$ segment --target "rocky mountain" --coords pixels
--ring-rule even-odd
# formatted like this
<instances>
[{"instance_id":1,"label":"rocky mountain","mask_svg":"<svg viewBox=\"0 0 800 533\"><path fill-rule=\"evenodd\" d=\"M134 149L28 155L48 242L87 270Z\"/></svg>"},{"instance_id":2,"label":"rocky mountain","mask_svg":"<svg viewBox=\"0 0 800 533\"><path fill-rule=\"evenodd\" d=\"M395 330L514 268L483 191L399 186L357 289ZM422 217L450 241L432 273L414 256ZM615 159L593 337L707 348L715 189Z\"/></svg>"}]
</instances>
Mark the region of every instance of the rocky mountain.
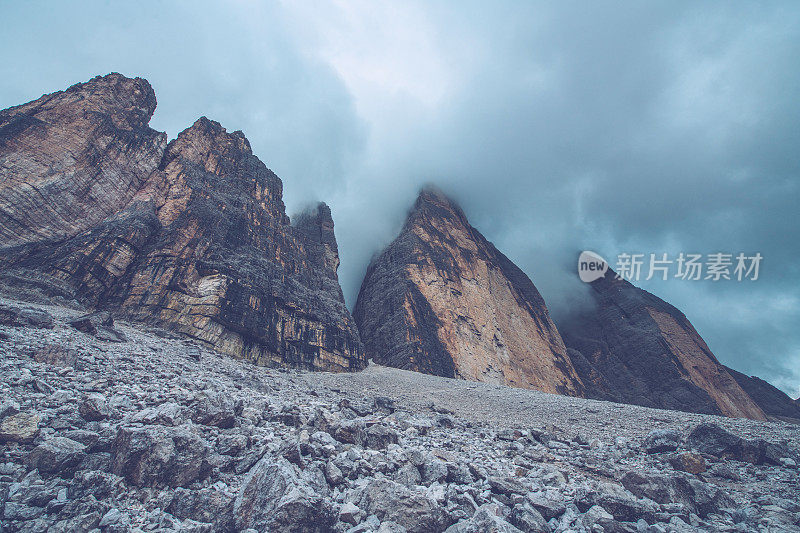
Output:
<instances>
[{"instance_id":1,"label":"rocky mountain","mask_svg":"<svg viewBox=\"0 0 800 533\"><path fill-rule=\"evenodd\" d=\"M356 327L345 305L336 272L339 263L330 210L323 204L298 217L298 224L291 225L282 200L282 181L255 156L242 132L229 133L217 123L203 117L167 145L166 136L146 126L156 107L155 96L147 81L111 74L0 113L0 262L2 283L17 291L78 300L87 305L186 334L219 351L262 364L333 370L355 370L367 364Z\"/></svg>"},{"instance_id":2,"label":"rocky mountain","mask_svg":"<svg viewBox=\"0 0 800 533\"><path fill-rule=\"evenodd\" d=\"M75 236L121 210L132 198L160 163L166 146L166 134L149 128L148 123L156 107L156 96L148 82L140 78L130 79L116 73L72 86L67 90L45 95L32 102L0 111L0 247Z\"/></svg>"},{"instance_id":3,"label":"rocky mountain","mask_svg":"<svg viewBox=\"0 0 800 533\"><path fill-rule=\"evenodd\" d=\"M562 322L560 329L573 363L586 387L587 396L646 406L702 413L721 414L732 417L745 417L760 420L766 419L764 412L713 354L689 321L679 310L653 295L632 285L609 270L604 277L589 283L593 306Z\"/></svg>"},{"instance_id":4,"label":"rocky mountain","mask_svg":"<svg viewBox=\"0 0 800 533\"><path fill-rule=\"evenodd\" d=\"M570 395L580 395L584 389L566 353L566 349L541 296L529 278L470 225L462 210L438 190L427 188L421 192L399 235L368 267L353 313L368 354L381 364L442 376L489 382Z\"/></svg>"},{"instance_id":5,"label":"rocky mountain","mask_svg":"<svg viewBox=\"0 0 800 533\"><path fill-rule=\"evenodd\" d=\"M726 369L747 394L753 399L766 415L774 417L782 417L800 420L800 403L796 400L794 400L782 391L765 381L755 376L749 376L728 367Z\"/></svg>"}]
</instances>

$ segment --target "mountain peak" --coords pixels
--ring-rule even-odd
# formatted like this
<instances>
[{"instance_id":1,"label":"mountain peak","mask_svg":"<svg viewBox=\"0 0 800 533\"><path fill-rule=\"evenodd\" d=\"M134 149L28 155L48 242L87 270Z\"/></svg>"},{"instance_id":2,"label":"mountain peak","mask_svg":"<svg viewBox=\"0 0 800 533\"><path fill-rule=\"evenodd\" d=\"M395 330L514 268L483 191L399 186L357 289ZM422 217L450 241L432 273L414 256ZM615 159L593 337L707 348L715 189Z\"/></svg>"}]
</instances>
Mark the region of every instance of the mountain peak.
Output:
<instances>
[{"instance_id":1,"label":"mountain peak","mask_svg":"<svg viewBox=\"0 0 800 533\"><path fill-rule=\"evenodd\" d=\"M437 188L426 187L420 193L400 234L370 265L360 291L354 313L367 353L381 364L433 374L576 395L581 393L582 386L567 356L565 347L536 288L527 276L472 227L460 207Z\"/></svg>"}]
</instances>

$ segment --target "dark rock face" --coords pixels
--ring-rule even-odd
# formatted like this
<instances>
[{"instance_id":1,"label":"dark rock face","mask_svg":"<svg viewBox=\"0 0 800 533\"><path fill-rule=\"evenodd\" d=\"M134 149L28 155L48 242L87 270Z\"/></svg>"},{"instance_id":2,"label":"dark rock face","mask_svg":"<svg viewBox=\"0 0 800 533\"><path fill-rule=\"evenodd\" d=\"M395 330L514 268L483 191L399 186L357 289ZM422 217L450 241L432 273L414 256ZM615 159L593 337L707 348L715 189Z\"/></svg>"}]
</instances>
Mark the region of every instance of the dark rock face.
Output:
<instances>
[{"instance_id":1,"label":"dark rock face","mask_svg":"<svg viewBox=\"0 0 800 533\"><path fill-rule=\"evenodd\" d=\"M727 370L736 381L758 405L764 413L770 416L796 419L800 419L800 403L792 399L782 391L765 381L755 376L748 376L735 370L726 367Z\"/></svg>"},{"instance_id":2,"label":"dark rock face","mask_svg":"<svg viewBox=\"0 0 800 533\"><path fill-rule=\"evenodd\" d=\"M653 295L634 286L625 280L618 279L610 269L605 277L590 283L590 289L595 305L594 309L573 316L559 326L568 349L568 353L584 383L589 397L653 407L765 420L764 413L716 358L685 316L677 309Z\"/></svg>"},{"instance_id":3,"label":"dark rock face","mask_svg":"<svg viewBox=\"0 0 800 533\"><path fill-rule=\"evenodd\" d=\"M582 385L566 353L566 349L539 293L529 278L470 225L460 208L438 191L427 189L422 191L399 236L370 264L360 290L354 313L368 355L382 364L436 375L491 382L564 394L581 395Z\"/></svg>"},{"instance_id":4,"label":"dark rock face","mask_svg":"<svg viewBox=\"0 0 800 533\"><path fill-rule=\"evenodd\" d=\"M299 216L293 227L285 213L281 180L253 155L248 141L240 131L231 133L204 116L166 146L165 136L146 127L155 107L155 96L147 81L112 74L0 113L0 276L6 286L33 288L49 297L76 298L92 307L111 311L130 319L166 327L192 337L219 351L262 364L337 371L361 369L366 363L355 323L347 310L337 276L339 260L330 210L324 203Z\"/></svg>"},{"instance_id":5,"label":"dark rock face","mask_svg":"<svg viewBox=\"0 0 800 533\"><path fill-rule=\"evenodd\" d=\"M259 363L337 370L359 369L364 364L358 332L346 308L337 277L338 258L328 206L301 217L302 230L290 225L283 206L281 181L251 153L249 144L240 132L228 133L218 124L202 118L169 145L162 165L168 186L156 214L162 229L136 264L134 273L124 281L118 297L124 313L137 319L161 321L224 352L235 354ZM331 228L327 234L311 235L310 226Z\"/></svg>"}]
</instances>

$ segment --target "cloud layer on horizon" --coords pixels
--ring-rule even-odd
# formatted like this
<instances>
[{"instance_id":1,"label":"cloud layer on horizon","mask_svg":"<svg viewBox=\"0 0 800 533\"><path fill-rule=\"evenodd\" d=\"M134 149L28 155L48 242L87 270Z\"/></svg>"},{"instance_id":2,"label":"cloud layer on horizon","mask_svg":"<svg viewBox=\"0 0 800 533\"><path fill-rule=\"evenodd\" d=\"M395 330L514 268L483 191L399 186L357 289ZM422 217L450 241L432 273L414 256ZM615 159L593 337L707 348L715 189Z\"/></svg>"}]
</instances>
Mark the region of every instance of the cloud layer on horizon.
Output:
<instances>
[{"instance_id":1,"label":"cloud layer on horizon","mask_svg":"<svg viewBox=\"0 0 800 533\"><path fill-rule=\"evenodd\" d=\"M574 272L578 251L591 248L611 260L622 252L761 252L765 259L758 282L653 281L639 284L684 311L722 363L764 378L796 397L800 394L800 298L798 256L800 92L800 5L790 2L761 5L728 3L588 4L379 3L360 1L344 3L185 2L132 5L98 2L6 3L0 9L6 27L0 37L0 109L111 71L148 78L160 102L151 125L173 136L203 115L246 133L256 154L283 179L289 213L314 200L324 200L332 206L342 259L340 279L351 306L370 256L393 238L422 183L433 182L457 199L478 228L533 278L558 320L580 301L583 288Z\"/></svg>"}]
</instances>

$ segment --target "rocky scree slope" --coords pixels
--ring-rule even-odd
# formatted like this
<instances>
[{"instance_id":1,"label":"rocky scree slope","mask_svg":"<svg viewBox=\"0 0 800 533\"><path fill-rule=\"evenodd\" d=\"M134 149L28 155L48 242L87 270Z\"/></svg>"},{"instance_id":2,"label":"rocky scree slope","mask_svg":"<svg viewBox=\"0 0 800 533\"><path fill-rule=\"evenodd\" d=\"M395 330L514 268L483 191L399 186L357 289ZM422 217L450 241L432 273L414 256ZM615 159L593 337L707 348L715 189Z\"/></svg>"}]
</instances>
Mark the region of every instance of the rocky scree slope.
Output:
<instances>
[{"instance_id":1,"label":"rocky scree slope","mask_svg":"<svg viewBox=\"0 0 800 533\"><path fill-rule=\"evenodd\" d=\"M575 315L560 324L560 330L568 348L570 357L586 388L589 397L662 408L765 420L765 413L716 358L685 316L677 309L653 295L632 285L609 270L606 275L590 284L590 293L595 305L587 312Z\"/></svg>"},{"instance_id":2,"label":"rocky scree slope","mask_svg":"<svg viewBox=\"0 0 800 533\"><path fill-rule=\"evenodd\" d=\"M337 278L338 256L330 210L323 204L300 217L301 225L291 226L282 201L282 181L254 155L242 132L229 133L217 123L203 117L167 145L166 136L146 126L156 107L154 91L145 80L109 74L0 113L0 282L18 294L47 301L77 301L140 321L162 325L197 339L218 351L263 364L334 370L362 369L366 362L356 326L347 310Z\"/></svg>"},{"instance_id":3,"label":"rocky scree slope","mask_svg":"<svg viewBox=\"0 0 800 533\"><path fill-rule=\"evenodd\" d=\"M374 365L359 373L280 371L242 363L158 329L148 329L103 317L99 325L115 335L115 343L86 325L97 318L78 316L83 311L0 299L0 531L130 531L413 532L569 532L800 531L799 426L638 407L425 375Z\"/></svg>"},{"instance_id":4,"label":"rocky scree slope","mask_svg":"<svg viewBox=\"0 0 800 533\"><path fill-rule=\"evenodd\" d=\"M496 383L572 395L582 395L583 386L569 359L563 342L538 291L528 277L470 225L462 210L442 193L431 187L421 192L400 234L368 267L353 313L367 352L380 364L442 376Z\"/></svg>"}]
</instances>

